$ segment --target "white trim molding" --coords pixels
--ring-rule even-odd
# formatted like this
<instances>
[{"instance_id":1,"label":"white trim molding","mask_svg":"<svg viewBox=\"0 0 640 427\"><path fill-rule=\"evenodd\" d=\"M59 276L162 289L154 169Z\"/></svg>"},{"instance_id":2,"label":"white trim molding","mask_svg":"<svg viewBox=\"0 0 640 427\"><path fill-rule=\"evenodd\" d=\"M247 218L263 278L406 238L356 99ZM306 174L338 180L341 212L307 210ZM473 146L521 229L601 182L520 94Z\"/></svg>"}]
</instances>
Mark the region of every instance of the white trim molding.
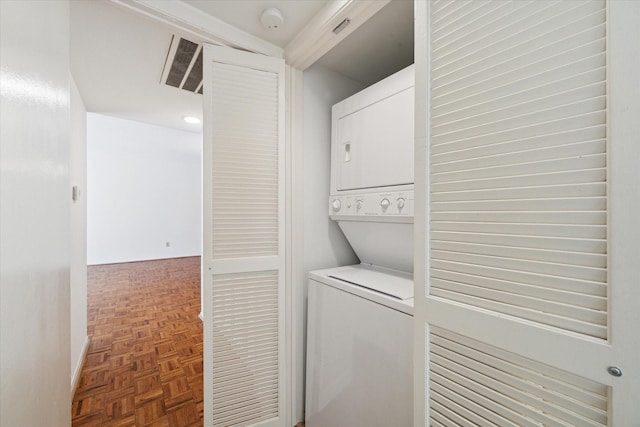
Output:
<instances>
[{"instance_id":1,"label":"white trim molding","mask_svg":"<svg viewBox=\"0 0 640 427\"><path fill-rule=\"evenodd\" d=\"M429 93L430 89L429 68L429 31L428 24L430 9L430 2L422 1L414 1L414 39L415 77L414 178L415 183L414 222L414 301L422 302L427 294L427 276L429 265L428 215L429 191L428 173L429 155ZM414 305L414 361L413 370L414 386L413 390L414 426L426 426L429 396L427 363L429 327L427 321L426 304L418 303Z\"/></svg>"},{"instance_id":2,"label":"white trim molding","mask_svg":"<svg viewBox=\"0 0 640 427\"><path fill-rule=\"evenodd\" d=\"M83 367L84 367L88 350L90 344L90 340L88 336L86 336L84 341L79 359L71 378L71 400L73 400L81 375Z\"/></svg>"},{"instance_id":3,"label":"white trim molding","mask_svg":"<svg viewBox=\"0 0 640 427\"><path fill-rule=\"evenodd\" d=\"M319 11L312 19L285 48L285 58L288 65L303 71L314 63L385 6L391 0L332 0ZM333 29L337 27L341 22L348 18L351 22L338 34L333 33Z\"/></svg>"},{"instance_id":4,"label":"white trim molding","mask_svg":"<svg viewBox=\"0 0 640 427\"><path fill-rule=\"evenodd\" d=\"M282 58L284 53L282 48L239 29L180 0L171 1L155 0L110 0L115 4L177 28L185 33L193 35L205 42L226 46L274 57Z\"/></svg>"},{"instance_id":5,"label":"white trim molding","mask_svg":"<svg viewBox=\"0 0 640 427\"><path fill-rule=\"evenodd\" d=\"M303 114L301 113L303 104L303 71L287 66L286 93L287 103L286 126L287 137L286 148L286 203L288 220L286 224L287 290L286 310L287 314L287 343L289 343L287 364L290 368L289 377L288 401L291 402L289 426L304 421L304 379L305 349L304 312L305 302L303 288L306 280L304 272L304 222L303 218L304 206L304 161Z\"/></svg>"}]
</instances>

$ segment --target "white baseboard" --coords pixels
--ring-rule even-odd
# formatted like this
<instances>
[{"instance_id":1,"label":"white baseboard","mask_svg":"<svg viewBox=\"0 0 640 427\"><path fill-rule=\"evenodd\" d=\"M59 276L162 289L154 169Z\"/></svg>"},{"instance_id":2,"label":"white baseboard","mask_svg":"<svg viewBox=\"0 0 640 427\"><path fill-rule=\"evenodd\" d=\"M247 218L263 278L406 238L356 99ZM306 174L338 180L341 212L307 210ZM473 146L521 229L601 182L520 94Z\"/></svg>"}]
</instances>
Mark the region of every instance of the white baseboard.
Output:
<instances>
[{"instance_id":1,"label":"white baseboard","mask_svg":"<svg viewBox=\"0 0 640 427\"><path fill-rule=\"evenodd\" d=\"M75 369L72 375L71 382L71 399L73 399L81 374L83 368L86 360L86 357L90 343L89 337L86 337L82 349L81 354L79 358Z\"/></svg>"}]
</instances>

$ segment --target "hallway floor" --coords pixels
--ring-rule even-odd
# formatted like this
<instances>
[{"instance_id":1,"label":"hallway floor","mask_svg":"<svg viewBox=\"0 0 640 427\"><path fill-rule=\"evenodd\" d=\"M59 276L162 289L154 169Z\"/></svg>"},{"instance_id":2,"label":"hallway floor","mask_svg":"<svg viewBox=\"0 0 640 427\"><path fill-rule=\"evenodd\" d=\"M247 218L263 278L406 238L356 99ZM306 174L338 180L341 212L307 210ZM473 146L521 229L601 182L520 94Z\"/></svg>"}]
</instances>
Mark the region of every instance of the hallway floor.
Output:
<instances>
[{"instance_id":1,"label":"hallway floor","mask_svg":"<svg viewBox=\"0 0 640 427\"><path fill-rule=\"evenodd\" d=\"M73 426L172 426L181 427L202 426L203 408L203 348L202 323L198 316L200 309L200 257L174 259L94 266L88 268L88 334L91 341L86 360L72 404Z\"/></svg>"}]
</instances>

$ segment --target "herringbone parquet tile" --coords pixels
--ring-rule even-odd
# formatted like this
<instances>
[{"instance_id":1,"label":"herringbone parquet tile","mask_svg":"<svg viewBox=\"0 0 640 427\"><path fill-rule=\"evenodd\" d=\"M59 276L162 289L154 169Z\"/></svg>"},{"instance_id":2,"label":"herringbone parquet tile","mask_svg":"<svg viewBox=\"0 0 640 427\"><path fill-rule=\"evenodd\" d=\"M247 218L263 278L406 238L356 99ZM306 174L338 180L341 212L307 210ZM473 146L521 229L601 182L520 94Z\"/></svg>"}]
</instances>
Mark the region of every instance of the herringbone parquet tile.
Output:
<instances>
[{"instance_id":1,"label":"herringbone parquet tile","mask_svg":"<svg viewBox=\"0 0 640 427\"><path fill-rule=\"evenodd\" d=\"M72 404L73 427L98 426L170 426L181 427L202 426L203 408L203 350L202 323L198 316L200 309L200 257L93 266L88 267L88 334L91 341L86 360Z\"/></svg>"}]
</instances>

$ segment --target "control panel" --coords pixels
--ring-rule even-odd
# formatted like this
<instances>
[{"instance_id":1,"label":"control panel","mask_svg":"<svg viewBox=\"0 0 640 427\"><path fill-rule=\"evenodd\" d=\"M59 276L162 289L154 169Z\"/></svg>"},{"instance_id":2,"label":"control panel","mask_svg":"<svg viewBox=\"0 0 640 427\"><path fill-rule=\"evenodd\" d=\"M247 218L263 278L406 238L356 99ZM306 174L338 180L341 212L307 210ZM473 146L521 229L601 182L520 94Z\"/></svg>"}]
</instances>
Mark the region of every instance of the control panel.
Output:
<instances>
[{"instance_id":1,"label":"control panel","mask_svg":"<svg viewBox=\"0 0 640 427\"><path fill-rule=\"evenodd\" d=\"M414 194L412 190L407 191L402 191L374 193L353 194L342 196L330 196L329 201L329 215L333 217L351 217L364 216L371 217L375 216L382 217L403 217L412 218L414 214Z\"/></svg>"}]
</instances>

